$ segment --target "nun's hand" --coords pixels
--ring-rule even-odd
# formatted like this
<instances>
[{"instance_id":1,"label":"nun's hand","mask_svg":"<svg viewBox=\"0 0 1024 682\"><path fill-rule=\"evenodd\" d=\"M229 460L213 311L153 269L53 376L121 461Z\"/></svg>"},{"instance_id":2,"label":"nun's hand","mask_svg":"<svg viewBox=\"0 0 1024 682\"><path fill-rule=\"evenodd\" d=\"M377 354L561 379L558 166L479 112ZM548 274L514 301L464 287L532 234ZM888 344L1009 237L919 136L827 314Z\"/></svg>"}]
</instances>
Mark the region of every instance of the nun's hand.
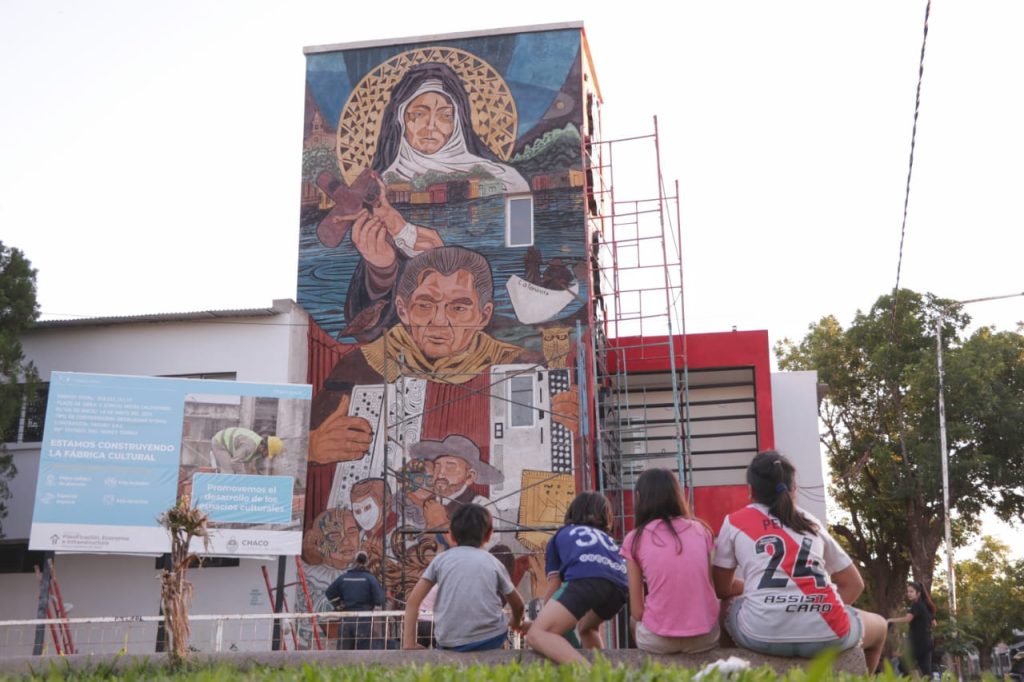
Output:
<instances>
[{"instance_id":1,"label":"nun's hand","mask_svg":"<svg viewBox=\"0 0 1024 682\"><path fill-rule=\"evenodd\" d=\"M396 236L404 229L406 222L405 218L394 208L390 204L387 199L387 190L385 184L379 175L375 175L375 179L380 189L379 197L373 208L373 212L374 216L379 216L384 222L391 235Z\"/></svg>"},{"instance_id":2,"label":"nun's hand","mask_svg":"<svg viewBox=\"0 0 1024 682\"><path fill-rule=\"evenodd\" d=\"M395 263L396 257L394 246L388 239L388 229L384 220L376 213L372 215L364 209L357 216L352 228L351 235L352 241L358 251L367 263L382 269L389 268Z\"/></svg>"}]
</instances>

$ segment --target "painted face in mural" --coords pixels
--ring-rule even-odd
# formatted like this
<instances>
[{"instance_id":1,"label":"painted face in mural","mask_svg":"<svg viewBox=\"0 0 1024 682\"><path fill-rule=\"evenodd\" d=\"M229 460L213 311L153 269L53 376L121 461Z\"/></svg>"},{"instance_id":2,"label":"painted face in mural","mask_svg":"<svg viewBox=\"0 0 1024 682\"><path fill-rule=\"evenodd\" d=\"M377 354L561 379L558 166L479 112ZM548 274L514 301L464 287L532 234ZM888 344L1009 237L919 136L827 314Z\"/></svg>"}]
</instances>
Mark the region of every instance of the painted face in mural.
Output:
<instances>
[{"instance_id":1,"label":"painted face in mural","mask_svg":"<svg viewBox=\"0 0 1024 682\"><path fill-rule=\"evenodd\" d=\"M379 478L363 479L354 484L351 490L351 508L357 524L364 531L373 531L384 521L382 512L385 492L385 482Z\"/></svg>"},{"instance_id":2,"label":"painted face in mural","mask_svg":"<svg viewBox=\"0 0 1024 682\"><path fill-rule=\"evenodd\" d=\"M434 489L437 494L445 496L450 496L456 493L465 486L471 484L476 477L476 473L463 458L445 455L437 458L434 462Z\"/></svg>"},{"instance_id":3,"label":"painted face in mural","mask_svg":"<svg viewBox=\"0 0 1024 682\"><path fill-rule=\"evenodd\" d=\"M358 545L358 527L351 511L345 508L335 508L324 513L317 525L320 533L319 549L324 558L331 557L334 563L347 564L354 560Z\"/></svg>"},{"instance_id":4,"label":"painted face in mural","mask_svg":"<svg viewBox=\"0 0 1024 682\"><path fill-rule=\"evenodd\" d=\"M360 500L353 500L352 505L352 511L356 521L360 528L364 530L371 530L377 526L381 518L380 507L373 497L367 497Z\"/></svg>"},{"instance_id":5,"label":"painted face in mural","mask_svg":"<svg viewBox=\"0 0 1024 682\"><path fill-rule=\"evenodd\" d=\"M428 499L433 496L432 488L433 484L431 470L433 463L420 460L411 460L404 472L406 479L406 496L418 502Z\"/></svg>"},{"instance_id":6,"label":"painted face in mural","mask_svg":"<svg viewBox=\"0 0 1024 682\"><path fill-rule=\"evenodd\" d=\"M555 327L542 330L542 344L543 352L549 368L566 368L570 349L570 329L566 327Z\"/></svg>"},{"instance_id":7,"label":"painted face in mural","mask_svg":"<svg viewBox=\"0 0 1024 682\"><path fill-rule=\"evenodd\" d=\"M493 304L479 305L479 295L474 286L473 276L465 270L460 270L446 276L434 271L427 271L420 284L405 301L400 297L396 301L399 318L409 330L418 347L428 358L435 359L455 355L467 349L475 335L486 327L493 311Z\"/></svg>"},{"instance_id":8,"label":"painted face in mural","mask_svg":"<svg viewBox=\"0 0 1024 682\"><path fill-rule=\"evenodd\" d=\"M434 154L442 148L452 136L455 126L455 110L450 100L438 92L426 92L411 100L406 108L403 121L406 141L417 151L424 154Z\"/></svg>"}]
</instances>

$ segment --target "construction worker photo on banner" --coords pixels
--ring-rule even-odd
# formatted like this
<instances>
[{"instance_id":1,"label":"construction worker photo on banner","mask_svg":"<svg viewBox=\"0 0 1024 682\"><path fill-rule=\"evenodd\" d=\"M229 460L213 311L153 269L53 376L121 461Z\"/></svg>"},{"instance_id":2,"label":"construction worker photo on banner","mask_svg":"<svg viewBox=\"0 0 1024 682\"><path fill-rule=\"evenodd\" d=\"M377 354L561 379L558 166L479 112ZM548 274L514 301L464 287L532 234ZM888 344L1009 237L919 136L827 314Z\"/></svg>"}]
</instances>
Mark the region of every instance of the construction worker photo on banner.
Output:
<instances>
[{"instance_id":1,"label":"construction worker photo on banner","mask_svg":"<svg viewBox=\"0 0 1024 682\"><path fill-rule=\"evenodd\" d=\"M273 489L279 507L287 500L287 509L278 509L276 514L257 516L245 521L227 514L211 513L211 526L234 527L260 525L299 527L305 496L305 474L308 432L309 401L221 394L190 394L185 398L181 458L179 470L178 495L180 501L190 506L210 501L211 497L199 498L194 493L197 480L231 482L235 485L259 484Z\"/></svg>"}]
</instances>

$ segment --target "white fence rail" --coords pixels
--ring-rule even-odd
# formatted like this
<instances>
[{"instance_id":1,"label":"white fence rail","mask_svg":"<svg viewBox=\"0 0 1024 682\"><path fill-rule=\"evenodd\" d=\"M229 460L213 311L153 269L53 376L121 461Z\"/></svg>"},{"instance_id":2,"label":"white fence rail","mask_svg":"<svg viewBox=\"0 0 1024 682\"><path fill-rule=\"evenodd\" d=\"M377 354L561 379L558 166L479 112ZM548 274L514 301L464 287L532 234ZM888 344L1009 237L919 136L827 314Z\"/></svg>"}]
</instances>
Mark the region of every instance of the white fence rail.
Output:
<instances>
[{"instance_id":1,"label":"white fence rail","mask_svg":"<svg viewBox=\"0 0 1024 682\"><path fill-rule=\"evenodd\" d=\"M404 611L397 611L242 614L198 614L189 616L191 634L189 645L192 650L202 652L243 651L269 651L273 649L274 620L280 621L280 650L335 649L400 649ZM0 621L0 657L35 655L40 630L43 634L41 657L71 653L115 654L144 654L156 652L163 616L116 616ZM433 642L433 621L428 614L417 621L418 642L429 648ZM511 648L521 648L521 637L511 632L509 638ZM66 632L72 647L67 646Z\"/></svg>"}]
</instances>

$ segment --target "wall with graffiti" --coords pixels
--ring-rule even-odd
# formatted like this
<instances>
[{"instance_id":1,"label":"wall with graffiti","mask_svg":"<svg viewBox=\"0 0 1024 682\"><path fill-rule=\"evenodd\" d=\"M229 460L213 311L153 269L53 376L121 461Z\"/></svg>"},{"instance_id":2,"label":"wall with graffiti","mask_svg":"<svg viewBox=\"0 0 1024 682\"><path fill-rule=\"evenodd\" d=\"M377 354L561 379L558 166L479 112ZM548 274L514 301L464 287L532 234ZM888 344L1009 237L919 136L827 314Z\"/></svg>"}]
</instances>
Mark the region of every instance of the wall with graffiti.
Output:
<instances>
[{"instance_id":1,"label":"wall with graffiti","mask_svg":"<svg viewBox=\"0 0 1024 682\"><path fill-rule=\"evenodd\" d=\"M315 596L363 550L391 593L401 599L446 541L443 531L454 509L470 500L489 507L497 530L489 546L527 592L540 590L546 527L557 526L575 491L574 469L580 450L578 420L577 327L586 332L589 299L583 147L587 112L586 55L579 27L391 45L307 51L298 296L316 325L309 375L314 386L303 560Z\"/></svg>"}]
</instances>

